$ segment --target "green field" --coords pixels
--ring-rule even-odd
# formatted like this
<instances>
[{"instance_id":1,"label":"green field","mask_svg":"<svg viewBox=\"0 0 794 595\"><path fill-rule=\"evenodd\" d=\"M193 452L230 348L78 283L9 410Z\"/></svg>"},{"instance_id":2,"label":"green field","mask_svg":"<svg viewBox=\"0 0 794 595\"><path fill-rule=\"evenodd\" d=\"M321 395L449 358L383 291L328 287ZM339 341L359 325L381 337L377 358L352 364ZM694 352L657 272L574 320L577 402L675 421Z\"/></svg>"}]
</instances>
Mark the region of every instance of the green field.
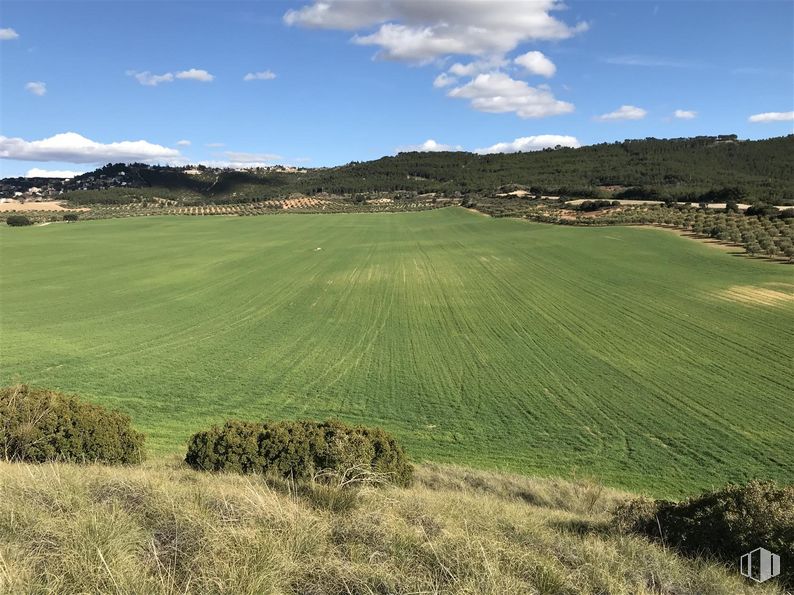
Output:
<instances>
[{"instance_id":1,"label":"green field","mask_svg":"<svg viewBox=\"0 0 794 595\"><path fill-rule=\"evenodd\" d=\"M794 381L792 377L794 322L794 267L744 258L663 230L632 228L574 228L489 218L450 208L426 213L362 215L291 215L264 217L151 217L0 230L1 383L21 381L75 393L128 412L156 454L180 452L190 433L226 418L333 417L381 425L397 433L414 458L555 475L594 475L609 484L670 496L749 477L794 479Z\"/></svg>"}]
</instances>

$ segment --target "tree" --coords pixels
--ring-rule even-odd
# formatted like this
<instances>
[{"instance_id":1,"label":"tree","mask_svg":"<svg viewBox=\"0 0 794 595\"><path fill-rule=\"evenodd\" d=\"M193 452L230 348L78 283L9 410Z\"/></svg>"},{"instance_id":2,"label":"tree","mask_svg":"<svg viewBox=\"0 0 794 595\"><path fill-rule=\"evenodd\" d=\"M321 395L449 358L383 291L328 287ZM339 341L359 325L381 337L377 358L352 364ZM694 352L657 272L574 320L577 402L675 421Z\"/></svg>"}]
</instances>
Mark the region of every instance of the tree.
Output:
<instances>
[{"instance_id":1,"label":"tree","mask_svg":"<svg viewBox=\"0 0 794 595\"><path fill-rule=\"evenodd\" d=\"M78 220L80 216L76 213L67 213L63 215L63 220L69 222L74 222Z\"/></svg>"},{"instance_id":2,"label":"tree","mask_svg":"<svg viewBox=\"0 0 794 595\"><path fill-rule=\"evenodd\" d=\"M787 241L781 243L779 247L782 254L788 258L792 262L794 262L794 244L789 240L785 240Z\"/></svg>"},{"instance_id":3,"label":"tree","mask_svg":"<svg viewBox=\"0 0 794 595\"><path fill-rule=\"evenodd\" d=\"M756 202L746 210L745 215L750 216L772 217L776 217L779 215L779 211L775 207L762 202Z\"/></svg>"}]
</instances>

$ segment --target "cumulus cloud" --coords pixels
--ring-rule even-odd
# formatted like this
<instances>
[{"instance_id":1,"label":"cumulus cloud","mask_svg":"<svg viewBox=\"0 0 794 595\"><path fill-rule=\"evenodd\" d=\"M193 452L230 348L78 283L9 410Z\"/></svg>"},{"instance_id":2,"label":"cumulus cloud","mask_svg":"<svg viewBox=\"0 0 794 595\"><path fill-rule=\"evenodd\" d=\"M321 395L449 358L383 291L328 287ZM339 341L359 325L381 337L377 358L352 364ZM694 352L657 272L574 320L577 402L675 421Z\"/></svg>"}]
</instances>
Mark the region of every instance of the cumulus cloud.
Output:
<instances>
[{"instance_id":1,"label":"cumulus cloud","mask_svg":"<svg viewBox=\"0 0 794 595\"><path fill-rule=\"evenodd\" d=\"M176 145L181 146L189 146L191 145L191 141L189 140L180 140L176 142Z\"/></svg>"},{"instance_id":2,"label":"cumulus cloud","mask_svg":"<svg viewBox=\"0 0 794 595\"><path fill-rule=\"evenodd\" d=\"M154 162L181 158L179 151L142 140L101 143L91 140L73 132L65 132L41 140L27 141L21 138L0 137L0 158L29 161L53 161L73 163L96 163L114 161L131 161Z\"/></svg>"},{"instance_id":3,"label":"cumulus cloud","mask_svg":"<svg viewBox=\"0 0 794 595\"><path fill-rule=\"evenodd\" d=\"M535 151L558 146L578 148L582 145L576 137L564 135L537 135L533 136L521 137L509 142L503 142L495 144L489 147L475 149L474 152L481 154L507 153Z\"/></svg>"},{"instance_id":4,"label":"cumulus cloud","mask_svg":"<svg viewBox=\"0 0 794 595\"><path fill-rule=\"evenodd\" d=\"M41 96L45 95L47 91L47 87L45 82L36 81L34 82L29 82L25 85L25 89L29 92L37 96Z\"/></svg>"},{"instance_id":5,"label":"cumulus cloud","mask_svg":"<svg viewBox=\"0 0 794 595\"><path fill-rule=\"evenodd\" d=\"M538 51L531 51L515 58L514 63L524 68L528 73L540 75L548 78L554 76L556 71L556 67L552 61L547 58L544 54Z\"/></svg>"},{"instance_id":6,"label":"cumulus cloud","mask_svg":"<svg viewBox=\"0 0 794 595\"><path fill-rule=\"evenodd\" d=\"M313 3L287 12L283 18L287 24L307 27L356 31L377 26L374 32L353 36L354 43L379 47L378 57L385 59L425 62L447 55L494 55L507 53L523 42L538 40L556 40L568 38L588 28L585 22L571 26L549 14L564 7L558 0L448 0L442 2L418 2L414 0L317 0Z\"/></svg>"},{"instance_id":7,"label":"cumulus cloud","mask_svg":"<svg viewBox=\"0 0 794 595\"><path fill-rule=\"evenodd\" d=\"M789 112L769 112L752 115L748 119L749 122L760 123L790 121L794 121L794 111Z\"/></svg>"},{"instance_id":8,"label":"cumulus cloud","mask_svg":"<svg viewBox=\"0 0 794 595\"><path fill-rule=\"evenodd\" d=\"M291 9L284 16L284 21L289 25L298 25L313 28L353 30L379 23L397 16L397 11L392 10L388 1L354 0L346 1L330 0L316 2L298 9Z\"/></svg>"},{"instance_id":9,"label":"cumulus cloud","mask_svg":"<svg viewBox=\"0 0 794 595\"><path fill-rule=\"evenodd\" d=\"M225 168L241 170L245 170L259 168L265 168L273 166L277 164L271 161L263 162L245 161L241 162L218 159L219 160L202 160L194 164L197 165L203 165L212 168ZM287 164L283 164L279 163L279 165L289 165Z\"/></svg>"},{"instance_id":10,"label":"cumulus cloud","mask_svg":"<svg viewBox=\"0 0 794 595\"><path fill-rule=\"evenodd\" d=\"M472 107L479 111L494 113L504 113L513 112L522 118L537 118L568 113L574 111L574 106L570 103L556 99L550 90L544 86L532 87L525 82L514 79L501 71L478 75L466 84L454 88L448 92L448 97L469 99Z\"/></svg>"},{"instance_id":11,"label":"cumulus cloud","mask_svg":"<svg viewBox=\"0 0 794 595\"><path fill-rule=\"evenodd\" d=\"M0 41L4 41L13 40L19 38L19 34L12 28L0 28Z\"/></svg>"},{"instance_id":12,"label":"cumulus cloud","mask_svg":"<svg viewBox=\"0 0 794 595\"><path fill-rule=\"evenodd\" d=\"M269 70L258 72L251 72L246 74L243 78L244 81L265 80L272 80L276 78L276 74Z\"/></svg>"},{"instance_id":13,"label":"cumulus cloud","mask_svg":"<svg viewBox=\"0 0 794 595\"><path fill-rule=\"evenodd\" d=\"M240 164L271 164L283 159L282 155L266 153L254 153L230 151L225 151L224 154L230 162L234 162Z\"/></svg>"},{"instance_id":14,"label":"cumulus cloud","mask_svg":"<svg viewBox=\"0 0 794 595\"><path fill-rule=\"evenodd\" d=\"M632 120L638 120L643 118L647 115L647 111L641 108L630 105L623 105L615 111L599 116L595 119L603 121Z\"/></svg>"},{"instance_id":15,"label":"cumulus cloud","mask_svg":"<svg viewBox=\"0 0 794 595\"><path fill-rule=\"evenodd\" d=\"M136 79L141 85L148 86L156 86L162 83L170 83L177 79L184 80L193 80L201 82L210 82L214 80L214 76L205 70L192 68L191 69L174 73L168 72L161 74L154 74L149 71L140 72L133 70L126 71L126 74Z\"/></svg>"},{"instance_id":16,"label":"cumulus cloud","mask_svg":"<svg viewBox=\"0 0 794 595\"><path fill-rule=\"evenodd\" d=\"M38 168L32 168L27 171L24 177L31 178L41 177L48 178L71 178L86 173L81 171L61 170L49 170Z\"/></svg>"},{"instance_id":17,"label":"cumulus cloud","mask_svg":"<svg viewBox=\"0 0 794 595\"><path fill-rule=\"evenodd\" d=\"M466 64L458 63L453 64L449 69L449 73L455 76L462 77L473 77L479 74L497 70L507 65L507 61L503 58L499 56L495 56L485 60L478 60L470 62Z\"/></svg>"},{"instance_id":18,"label":"cumulus cloud","mask_svg":"<svg viewBox=\"0 0 794 595\"><path fill-rule=\"evenodd\" d=\"M201 82L212 82L215 77L206 70L191 68L192 69L177 72L174 76L178 79L187 80L193 80Z\"/></svg>"},{"instance_id":19,"label":"cumulus cloud","mask_svg":"<svg viewBox=\"0 0 794 595\"><path fill-rule=\"evenodd\" d=\"M441 73L434 79L433 86L437 88L441 88L445 87L450 86L457 83L458 79L454 76L450 76L446 73Z\"/></svg>"},{"instance_id":20,"label":"cumulus cloud","mask_svg":"<svg viewBox=\"0 0 794 595\"><path fill-rule=\"evenodd\" d=\"M154 74L148 71L139 72L132 70L128 70L126 74L135 78L141 85L150 86L156 86L162 83L174 81L174 75L170 72L159 75Z\"/></svg>"},{"instance_id":21,"label":"cumulus cloud","mask_svg":"<svg viewBox=\"0 0 794 595\"><path fill-rule=\"evenodd\" d=\"M458 145L441 144L432 139L428 139L423 143L416 145L410 145L399 147L397 148L397 152L431 152L454 151L463 151L462 147Z\"/></svg>"},{"instance_id":22,"label":"cumulus cloud","mask_svg":"<svg viewBox=\"0 0 794 595\"><path fill-rule=\"evenodd\" d=\"M675 118L680 119L694 119L697 115L696 111L689 110L685 110L677 109L673 114Z\"/></svg>"}]
</instances>

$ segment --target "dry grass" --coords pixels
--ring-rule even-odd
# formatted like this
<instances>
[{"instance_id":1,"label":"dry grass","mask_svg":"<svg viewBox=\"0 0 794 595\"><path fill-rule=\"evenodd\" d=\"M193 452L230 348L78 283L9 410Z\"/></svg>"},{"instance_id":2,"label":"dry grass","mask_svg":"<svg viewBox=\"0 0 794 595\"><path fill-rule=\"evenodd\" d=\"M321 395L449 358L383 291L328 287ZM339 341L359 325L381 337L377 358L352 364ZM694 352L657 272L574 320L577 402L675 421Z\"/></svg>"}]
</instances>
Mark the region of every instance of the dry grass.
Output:
<instances>
[{"instance_id":1,"label":"dry grass","mask_svg":"<svg viewBox=\"0 0 794 595\"><path fill-rule=\"evenodd\" d=\"M639 538L614 534L608 527L606 511L626 496L586 481L568 482L517 477L444 466L420 466L415 487L345 490L233 475L215 475L189 471L176 461L158 460L136 468L84 467L63 464L29 465L0 463L0 591L12 593L295 593L308 594L429 593L494 594L517 593L748 593L752 590L733 571L702 561L685 560ZM778 593L773 586L753 592Z\"/></svg>"}]
</instances>

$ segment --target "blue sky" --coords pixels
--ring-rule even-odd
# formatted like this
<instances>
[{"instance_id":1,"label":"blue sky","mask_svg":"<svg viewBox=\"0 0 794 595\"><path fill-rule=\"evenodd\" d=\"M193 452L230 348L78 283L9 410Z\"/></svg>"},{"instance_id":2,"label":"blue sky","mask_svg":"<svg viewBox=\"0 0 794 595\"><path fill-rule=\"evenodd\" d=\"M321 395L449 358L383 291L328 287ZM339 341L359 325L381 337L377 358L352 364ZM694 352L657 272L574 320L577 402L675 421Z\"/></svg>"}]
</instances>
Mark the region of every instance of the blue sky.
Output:
<instances>
[{"instance_id":1,"label":"blue sky","mask_svg":"<svg viewBox=\"0 0 794 595\"><path fill-rule=\"evenodd\" d=\"M0 0L0 176L23 175L32 170L86 171L108 161L146 160L151 162L228 164L240 166L274 162L316 167L370 159L416 147L492 151L529 150L556 143L576 145L633 138L735 133L744 139L792 134L794 123L794 5L791 1L569 1L563 6L553 0L453 0L419 2L410 0L304 0L291 2L87 1Z\"/></svg>"}]
</instances>

